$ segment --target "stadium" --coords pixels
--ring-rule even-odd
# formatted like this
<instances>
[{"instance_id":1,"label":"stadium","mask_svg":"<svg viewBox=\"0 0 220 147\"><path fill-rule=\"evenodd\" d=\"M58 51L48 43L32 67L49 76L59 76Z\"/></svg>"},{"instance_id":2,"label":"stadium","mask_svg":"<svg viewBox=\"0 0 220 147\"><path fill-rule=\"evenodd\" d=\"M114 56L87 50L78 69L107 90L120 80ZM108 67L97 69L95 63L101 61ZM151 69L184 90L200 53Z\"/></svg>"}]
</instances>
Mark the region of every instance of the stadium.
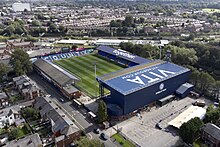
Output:
<instances>
[{"instance_id":1,"label":"stadium","mask_svg":"<svg viewBox=\"0 0 220 147\"><path fill-rule=\"evenodd\" d=\"M124 116L132 113L139 109L150 105L154 105L156 101L163 98L176 93L181 97L186 96L189 92L191 87L184 87L189 78L190 70L166 61L156 60L149 60L119 49L115 49L107 46L99 46L93 51L90 50L60 54L50 55L42 57L44 60L48 60L60 68L64 69L68 73L74 76L74 86L93 98L101 97L107 103L108 113L112 116Z\"/></svg>"}]
</instances>

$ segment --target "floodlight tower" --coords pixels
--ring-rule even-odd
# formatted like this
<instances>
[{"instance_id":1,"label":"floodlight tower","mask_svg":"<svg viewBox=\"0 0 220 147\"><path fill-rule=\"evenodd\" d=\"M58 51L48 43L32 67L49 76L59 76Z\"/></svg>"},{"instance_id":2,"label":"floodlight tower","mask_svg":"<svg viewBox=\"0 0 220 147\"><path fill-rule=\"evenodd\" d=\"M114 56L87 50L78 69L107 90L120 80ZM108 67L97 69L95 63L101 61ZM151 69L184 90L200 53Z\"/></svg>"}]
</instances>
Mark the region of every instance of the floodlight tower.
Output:
<instances>
[{"instance_id":1,"label":"floodlight tower","mask_svg":"<svg viewBox=\"0 0 220 147\"><path fill-rule=\"evenodd\" d=\"M167 50L166 55L166 60L167 62L171 62L171 57L172 55L170 50Z\"/></svg>"}]
</instances>

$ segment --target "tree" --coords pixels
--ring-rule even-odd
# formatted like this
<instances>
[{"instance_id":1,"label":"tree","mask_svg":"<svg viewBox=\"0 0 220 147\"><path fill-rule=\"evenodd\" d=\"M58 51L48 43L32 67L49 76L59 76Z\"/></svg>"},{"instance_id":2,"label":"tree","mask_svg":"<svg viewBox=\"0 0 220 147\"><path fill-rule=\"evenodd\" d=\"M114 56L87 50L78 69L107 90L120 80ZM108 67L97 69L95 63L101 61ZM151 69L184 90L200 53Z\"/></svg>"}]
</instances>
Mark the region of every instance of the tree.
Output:
<instances>
[{"instance_id":1,"label":"tree","mask_svg":"<svg viewBox=\"0 0 220 147\"><path fill-rule=\"evenodd\" d=\"M17 128L13 128L9 131L8 136L9 141L10 140L12 140L16 139L19 133Z\"/></svg>"},{"instance_id":2,"label":"tree","mask_svg":"<svg viewBox=\"0 0 220 147\"><path fill-rule=\"evenodd\" d=\"M58 28L58 29L61 33L65 33L66 32L66 28L62 25L61 24Z\"/></svg>"},{"instance_id":3,"label":"tree","mask_svg":"<svg viewBox=\"0 0 220 147\"><path fill-rule=\"evenodd\" d=\"M98 122L101 123L107 120L108 118L107 111L107 107L104 101L102 100L99 101L98 110Z\"/></svg>"},{"instance_id":4,"label":"tree","mask_svg":"<svg viewBox=\"0 0 220 147\"><path fill-rule=\"evenodd\" d=\"M200 79L201 81L200 76L200 72L198 70L194 69L194 71L193 69L190 77L190 81L197 87L199 83Z\"/></svg>"},{"instance_id":5,"label":"tree","mask_svg":"<svg viewBox=\"0 0 220 147\"><path fill-rule=\"evenodd\" d=\"M113 19L110 23L110 27L120 27L122 25L120 23L114 20Z\"/></svg>"},{"instance_id":6,"label":"tree","mask_svg":"<svg viewBox=\"0 0 220 147\"><path fill-rule=\"evenodd\" d=\"M214 108L214 105L209 105L207 109L204 121L206 123L213 123L217 125L220 125L220 107L216 108Z\"/></svg>"},{"instance_id":7,"label":"tree","mask_svg":"<svg viewBox=\"0 0 220 147\"><path fill-rule=\"evenodd\" d=\"M209 74L206 72L201 72L200 77L201 81L200 79L200 88L203 92L208 91L211 86L213 86L214 82L215 84L215 79Z\"/></svg>"},{"instance_id":8,"label":"tree","mask_svg":"<svg viewBox=\"0 0 220 147\"><path fill-rule=\"evenodd\" d=\"M199 131L203 124L203 122L197 117L195 118L194 118L185 123L184 122L180 128L180 136L183 140L184 142L189 143L193 143L194 140L198 137Z\"/></svg>"},{"instance_id":9,"label":"tree","mask_svg":"<svg viewBox=\"0 0 220 147\"><path fill-rule=\"evenodd\" d=\"M144 23L145 22L145 18L141 17L140 18L140 23Z\"/></svg>"},{"instance_id":10,"label":"tree","mask_svg":"<svg viewBox=\"0 0 220 147\"><path fill-rule=\"evenodd\" d=\"M133 16L129 15L127 16L126 16L124 21L123 22L123 26L131 27L134 23L134 19Z\"/></svg>"},{"instance_id":11,"label":"tree","mask_svg":"<svg viewBox=\"0 0 220 147\"><path fill-rule=\"evenodd\" d=\"M31 26L40 26L41 25L39 21L37 20L33 20L31 24L33 25Z\"/></svg>"},{"instance_id":12,"label":"tree","mask_svg":"<svg viewBox=\"0 0 220 147\"><path fill-rule=\"evenodd\" d=\"M91 141L89 138L85 137L81 137L76 143L78 147L104 147L104 144L98 140L91 139Z\"/></svg>"},{"instance_id":13,"label":"tree","mask_svg":"<svg viewBox=\"0 0 220 147\"><path fill-rule=\"evenodd\" d=\"M52 34L53 33L57 32L57 27L54 23L50 23L49 26L49 30Z\"/></svg>"},{"instance_id":14,"label":"tree","mask_svg":"<svg viewBox=\"0 0 220 147\"><path fill-rule=\"evenodd\" d=\"M187 39L190 40L195 40L195 34L190 34L189 38Z\"/></svg>"},{"instance_id":15,"label":"tree","mask_svg":"<svg viewBox=\"0 0 220 147\"><path fill-rule=\"evenodd\" d=\"M2 82L4 76L6 76L9 70L9 67L5 64L0 62L0 82Z\"/></svg>"},{"instance_id":16,"label":"tree","mask_svg":"<svg viewBox=\"0 0 220 147\"><path fill-rule=\"evenodd\" d=\"M125 50L129 52L133 52L131 51L133 44L130 42L121 42L119 45L119 47L123 50Z\"/></svg>"},{"instance_id":17,"label":"tree","mask_svg":"<svg viewBox=\"0 0 220 147\"><path fill-rule=\"evenodd\" d=\"M33 120L37 120L39 117L40 116L38 110L35 109L30 107L28 107L24 109L23 113L24 117L29 118L31 118Z\"/></svg>"},{"instance_id":18,"label":"tree","mask_svg":"<svg viewBox=\"0 0 220 147\"><path fill-rule=\"evenodd\" d=\"M24 12L28 12L28 11L25 7Z\"/></svg>"},{"instance_id":19,"label":"tree","mask_svg":"<svg viewBox=\"0 0 220 147\"><path fill-rule=\"evenodd\" d=\"M215 86L216 95L216 99L219 99L220 95L220 81L216 81L215 84L214 88Z\"/></svg>"},{"instance_id":20,"label":"tree","mask_svg":"<svg viewBox=\"0 0 220 147\"><path fill-rule=\"evenodd\" d=\"M72 45L72 49L74 50L79 46L76 45Z\"/></svg>"},{"instance_id":21,"label":"tree","mask_svg":"<svg viewBox=\"0 0 220 147\"><path fill-rule=\"evenodd\" d=\"M11 25L9 25L3 32L3 34L7 34L9 36L13 34L15 30L15 28Z\"/></svg>"},{"instance_id":22,"label":"tree","mask_svg":"<svg viewBox=\"0 0 220 147\"><path fill-rule=\"evenodd\" d=\"M165 52L166 50L170 50L172 54L172 61L177 64L186 65L193 65L197 63L198 59L197 54L196 56L196 51L193 49L182 47L178 47L170 45L169 45L164 48Z\"/></svg>"},{"instance_id":23,"label":"tree","mask_svg":"<svg viewBox=\"0 0 220 147\"><path fill-rule=\"evenodd\" d=\"M13 51L12 53L10 61L10 65L11 64L13 69L16 73L18 75L22 75L32 71L32 64L30 60L29 59L29 55L21 49L15 49L14 53Z\"/></svg>"}]
</instances>

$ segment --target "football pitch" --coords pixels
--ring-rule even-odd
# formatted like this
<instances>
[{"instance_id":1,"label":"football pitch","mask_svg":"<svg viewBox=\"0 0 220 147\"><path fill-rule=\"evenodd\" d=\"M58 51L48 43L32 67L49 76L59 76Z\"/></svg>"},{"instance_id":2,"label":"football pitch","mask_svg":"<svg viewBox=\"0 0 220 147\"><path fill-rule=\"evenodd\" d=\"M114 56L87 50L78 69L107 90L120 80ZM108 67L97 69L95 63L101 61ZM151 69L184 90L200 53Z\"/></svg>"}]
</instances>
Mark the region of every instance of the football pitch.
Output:
<instances>
[{"instance_id":1,"label":"football pitch","mask_svg":"<svg viewBox=\"0 0 220 147\"><path fill-rule=\"evenodd\" d=\"M98 83L95 79L95 63L96 65L96 76L101 76L112 72L117 71L123 68L123 67L112 62L104 59L94 54L90 54L88 55L80 56L56 61L54 62L58 65L80 78L80 82L77 82L76 85L80 90L84 92L88 95L92 97L97 97L99 94L99 87ZM105 90L105 93L108 93L108 90Z\"/></svg>"}]
</instances>

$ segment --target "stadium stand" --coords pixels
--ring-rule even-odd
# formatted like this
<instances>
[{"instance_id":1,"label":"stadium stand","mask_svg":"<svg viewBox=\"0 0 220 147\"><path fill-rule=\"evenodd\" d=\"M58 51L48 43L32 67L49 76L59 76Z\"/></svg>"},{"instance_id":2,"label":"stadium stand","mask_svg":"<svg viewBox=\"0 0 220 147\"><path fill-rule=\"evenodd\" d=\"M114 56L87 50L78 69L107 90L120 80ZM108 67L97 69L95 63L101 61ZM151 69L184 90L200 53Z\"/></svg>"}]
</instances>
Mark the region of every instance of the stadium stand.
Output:
<instances>
[{"instance_id":1,"label":"stadium stand","mask_svg":"<svg viewBox=\"0 0 220 147\"><path fill-rule=\"evenodd\" d=\"M143 65L136 66L129 68L124 69L113 73L107 74L99 78L102 79L100 80L106 81L122 75L128 74L137 70L141 70L146 68L149 67L154 66L161 63L163 63L165 62L161 60L157 60L157 61L146 64L141 64Z\"/></svg>"},{"instance_id":2,"label":"stadium stand","mask_svg":"<svg viewBox=\"0 0 220 147\"><path fill-rule=\"evenodd\" d=\"M57 81L55 82L61 86L65 86L63 85L74 83L74 81L79 81L79 79L74 76L61 68L58 66L48 61L42 59L38 59L35 63L34 61L34 67L39 69L45 73L47 73L47 77L48 76L55 81Z\"/></svg>"},{"instance_id":3,"label":"stadium stand","mask_svg":"<svg viewBox=\"0 0 220 147\"><path fill-rule=\"evenodd\" d=\"M187 82L189 78L190 70L186 68L182 67L166 61L156 60L157 61L152 61L128 68L124 69L102 76L96 78L99 83L100 87L100 94L104 101L106 102L109 114L114 117L117 116L119 117L129 115L137 110L146 106L152 106L156 104L156 101L166 97L170 95L174 95L177 89ZM112 92L107 96L102 95L104 94L103 89L105 88Z\"/></svg>"},{"instance_id":4,"label":"stadium stand","mask_svg":"<svg viewBox=\"0 0 220 147\"><path fill-rule=\"evenodd\" d=\"M101 46L97 47L98 52L100 55L105 57L116 61L121 64L129 66L129 67L137 65L144 63L150 62L150 60L134 55L126 51L118 49L115 49L108 46Z\"/></svg>"},{"instance_id":5,"label":"stadium stand","mask_svg":"<svg viewBox=\"0 0 220 147\"><path fill-rule=\"evenodd\" d=\"M43 59L39 59L34 62L34 68L37 72L54 85L68 98L75 98L80 96L81 95L78 89L77 89L72 85L76 83L75 82L79 81L79 79L71 74L65 70L49 61Z\"/></svg>"}]
</instances>

